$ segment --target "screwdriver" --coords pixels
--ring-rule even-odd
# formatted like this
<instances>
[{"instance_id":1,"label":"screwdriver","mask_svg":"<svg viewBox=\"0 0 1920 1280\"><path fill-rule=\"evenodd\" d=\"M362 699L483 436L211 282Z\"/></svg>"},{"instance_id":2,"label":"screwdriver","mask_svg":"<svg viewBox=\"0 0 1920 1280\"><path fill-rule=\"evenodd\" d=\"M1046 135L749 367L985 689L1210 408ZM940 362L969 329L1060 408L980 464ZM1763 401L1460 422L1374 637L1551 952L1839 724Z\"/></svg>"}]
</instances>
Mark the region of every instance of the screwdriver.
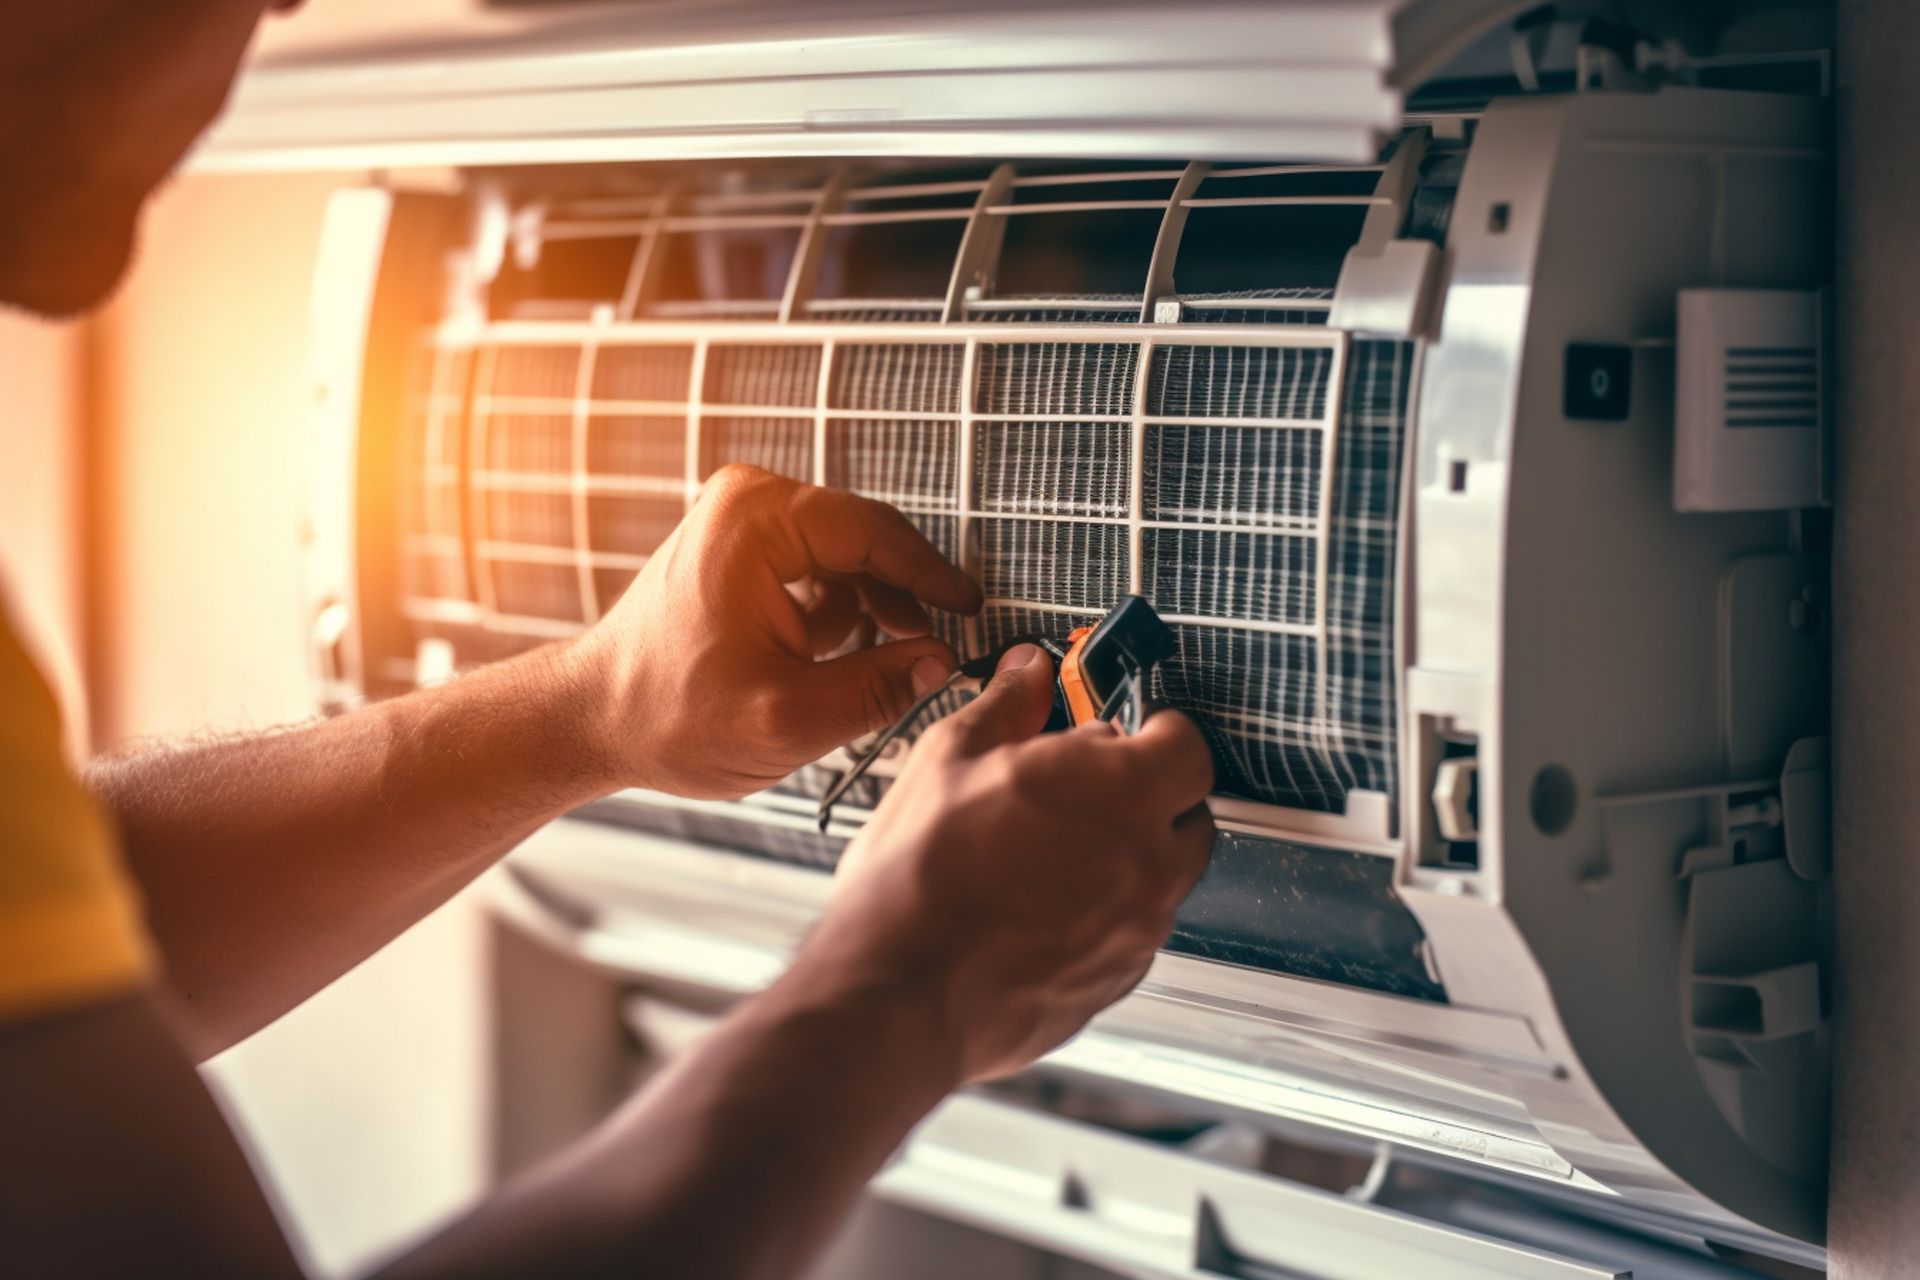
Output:
<instances>
[{"instance_id":1,"label":"screwdriver","mask_svg":"<svg viewBox=\"0 0 1920 1280\"><path fill-rule=\"evenodd\" d=\"M1036 644L1058 663L1066 653L1055 641L1044 637L1029 636L1010 641L996 650L961 663L943 683L914 702L903 715L879 734L830 787L821 800L817 814L820 831L825 834L831 819L832 808L884 753L889 745L912 726L946 694L966 684L975 683L983 690L1005 653L1021 644Z\"/></svg>"},{"instance_id":2,"label":"screwdriver","mask_svg":"<svg viewBox=\"0 0 1920 1280\"><path fill-rule=\"evenodd\" d=\"M1054 709L1045 728L1061 729L1097 720L1117 722L1128 735L1138 731L1145 718L1147 693L1154 668L1177 651L1178 645L1172 631L1143 597L1126 595L1096 624L1072 629L1064 646L1048 637L1028 636L1009 641L993 652L963 662L943 684L921 698L879 736L830 787L818 807L819 831L826 834L834 804L867 772L892 742L914 725L944 694L973 681L983 690L1007 650L1031 642L1050 655L1056 665Z\"/></svg>"}]
</instances>

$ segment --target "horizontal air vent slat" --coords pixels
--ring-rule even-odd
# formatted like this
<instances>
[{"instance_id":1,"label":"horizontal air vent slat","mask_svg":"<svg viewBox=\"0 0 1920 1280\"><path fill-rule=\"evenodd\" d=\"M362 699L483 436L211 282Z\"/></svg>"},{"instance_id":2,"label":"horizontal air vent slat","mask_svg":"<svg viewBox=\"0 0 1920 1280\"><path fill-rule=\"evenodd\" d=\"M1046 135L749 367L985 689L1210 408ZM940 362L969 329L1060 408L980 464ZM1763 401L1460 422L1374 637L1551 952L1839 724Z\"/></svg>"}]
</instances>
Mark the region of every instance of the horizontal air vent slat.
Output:
<instances>
[{"instance_id":1,"label":"horizontal air vent slat","mask_svg":"<svg viewBox=\"0 0 1920 1280\"><path fill-rule=\"evenodd\" d=\"M1821 401L1817 351L1801 347L1731 347L1726 350L1721 410L1726 427L1733 429L1812 429L1818 426Z\"/></svg>"}]
</instances>

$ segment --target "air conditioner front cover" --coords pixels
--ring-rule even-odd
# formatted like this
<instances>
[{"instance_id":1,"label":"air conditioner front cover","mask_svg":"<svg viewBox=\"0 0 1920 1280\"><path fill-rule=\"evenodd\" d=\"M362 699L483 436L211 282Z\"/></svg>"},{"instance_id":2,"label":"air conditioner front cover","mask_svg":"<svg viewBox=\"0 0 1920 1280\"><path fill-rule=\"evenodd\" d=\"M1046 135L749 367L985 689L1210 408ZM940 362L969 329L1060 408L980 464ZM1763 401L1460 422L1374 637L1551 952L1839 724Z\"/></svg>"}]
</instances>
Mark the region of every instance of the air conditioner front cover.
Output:
<instances>
[{"instance_id":1,"label":"air conditioner front cover","mask_svg":"<svg viewBox=\"0 0 1920 1280\"><path fill-rule=\"evenodd\" d=\"M802 7L760 0L719 3L482 4L477 0L434 0L422 4L322 6L268 32L223 121L199 153L197 167L222 170L540 163L788 155L1165 155L1365 161L1401 122L1403 92L1492 22L1527 6L1508 0L1211 0L1200 4L1062 3L860 0Z\"/></svg>"}]
</instances>

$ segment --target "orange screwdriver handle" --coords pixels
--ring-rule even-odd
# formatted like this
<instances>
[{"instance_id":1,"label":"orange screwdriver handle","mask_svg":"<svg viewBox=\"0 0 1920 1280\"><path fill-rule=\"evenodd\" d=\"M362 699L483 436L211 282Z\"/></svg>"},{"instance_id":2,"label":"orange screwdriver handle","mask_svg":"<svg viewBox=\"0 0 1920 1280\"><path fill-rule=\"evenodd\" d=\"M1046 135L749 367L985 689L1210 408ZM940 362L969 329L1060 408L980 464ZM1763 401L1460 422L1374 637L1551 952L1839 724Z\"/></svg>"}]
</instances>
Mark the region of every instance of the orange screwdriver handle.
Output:
<instances>
[{"instance_id":1,"label":"orange screwdriver handle","mask_svg":"<svg viewBox=\"0 0 1920 1280\"><path fill-rule=\"evenodd\" d=\"M1096 628L1092 626L1081 626L1069 632L1067 652L1060 662L1057 677L1060 690L1064 698L1070 722L1075 727L1098 718L1100 707L1089 684L1084 664L1084 657L1088 640Z\"/></svg>"}]
</instances>

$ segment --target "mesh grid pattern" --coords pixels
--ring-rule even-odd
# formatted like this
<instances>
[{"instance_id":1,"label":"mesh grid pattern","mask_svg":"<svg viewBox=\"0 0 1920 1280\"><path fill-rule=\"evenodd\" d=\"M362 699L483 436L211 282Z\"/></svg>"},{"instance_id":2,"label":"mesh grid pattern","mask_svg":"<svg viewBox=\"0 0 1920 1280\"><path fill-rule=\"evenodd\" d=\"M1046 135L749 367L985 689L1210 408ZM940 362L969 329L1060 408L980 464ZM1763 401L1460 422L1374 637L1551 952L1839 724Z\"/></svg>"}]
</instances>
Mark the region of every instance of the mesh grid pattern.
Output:
<instances>
[{"instance_id":1,"label":"mesh grid pattern","mask_svg":"<svg viewBox=\"0 0 1920 1280\"><path fill-rule=\"evenodd\" d=\"M1027 295L1016 297L1000 295L994 300L999 303L1018 303L1019 306L967 307L968 320L993 323L1128 324L1139 324L1143 300L1140 294L1090 294L1086 295ZM1096 308L1060 305L1067 302L1112 304Z\"/></svg>"},{"instance_id":2,"label":"mesh grid pattern","mask_svg":"<svg viewBox=\"0 0 1920 1280\"><path fill-rule=\"evenodd\" d=\"M1333 290L1320 287L1294 287L1244 290L1220 293L1180 295L1182 323L1216 323L1282 325L1325 325L1331 313L1325 308L1287 307L1283 305L1287 300L1324 301L1332 299ZM1210 306L1206 304L1221 301L1273 300L1275 306L1254 308Z\"/></svg>"},{"instance_id":3,"label":"mesh grid pattern","mask_svg":"<svg viewBox=\"0 0 1920 1280\"><path fill-rule=\"evenodd\" d=\"M483 421L486 465L493 470L554 475L568 474L572 466L572 421L569 416L557 413L492 414Z\"/></svg>"},{"instance_id":4,"label":"mesh grid pattern","mask_svg":"<svg viewBox=\"0 0 1920 1280\"><path fill-rule=\"evenodd\" d=\"M597 400L655 401L685 401L690 388L693 348L685 344L666 345L604 346L597 351L592 376L592 395Z\"/></svg>"},{"instance_id":5,"label":"mesh grid pattern","mask_svg":"<svg viewBox=\"0 0 1920 1280\"><path fill-rule=\"evenodd\" d=\"M980 348L978 408L981 412L1020 415L1130 414L1133 408L1135 372L1138 366L1139 348L1132 344L1108 343L987 344Z\"/></svg>"},{"instance_id":6,"label":"mesh grid pattern","mask_svg":"<svg viewBox=\"0 0 1920 1280\"><path fill-rule=\"evenodd\" d=\"M958 427L951 421L858 419L829 421L827 428L826 482L831 487L848 489L909 510L929 508L953 509L958 501L955 476Z\"/></svg>"},{"instance_id":7,"label":"mesh grid pattern","mask_svg":"<svg viewBox=\"0 0 1920 1280\"><path fill-rule=\"evenodd\" d=\"M1069 631L1076 627L1097 622L1102 610L1085 610L1074 612L1060 612L1005 605L988 605L978 619L983 648L990 651L996 650L1016 640L1036 636L1045 636L1064 641Z\"/></svg>"},{"instance_id":8,"label":"mesh grid pattern","mask_svg":"<svg viewBox=\"0 0 1920 1280\"><path fill-rule=\"evenodd\" d=\"M813 344L734 345L714 344L708 348L704 393L706 402L719 405L811 406L816 399L822 349Z\"/></svg>"},{"instance_id":9,"label":"mesh grid pattern","mask_svg":"<svg viewBox=\"0 0 1920 1280\"><path fill-rule=\"evenodd\" d=\"M1324 710L1318 691L1320 655L1312 637L1195 626L1178 626L1181 652L1161 673L1162 694L1170 702L1206 716L1227 789L1296 807L1340 811L1351 788L1398 793L1397 697L1393 650L1397 520L1413 354L1410 343L1359 340L1350 344L1332 481L1334 500L1329 522ZM1204 566L1179 575L1189 583L1232 574L1223 566ZM1258 605L1250 593L1226 616L1247 617ZM1215 590L1252 591L1238 584Z\"/></svg>"},{"instance_id":10,"label":"mesh grid pattern","mask_svg":"<svg viewBox=\"0 0 1920 1280\"><path fill-rule=\"evenodd\" d=\"M1065 515L1126 518L1130 504L1131 429L1119 423L1017 423L985 422L975 425L974 493L977 504L983 511L1041 515Z\"/></svg>"},{"instance_id":11,"label":"mesh grid pattern","mask_svg":"<svg viewBox=\"0 0 1920 1280\"><path fill-rule=\"evenodd\" d=\"M1144 442L1143 507L1147 519L1192 523L1245 524L1251 526L1313 523L1319 516L1321 460L1324 438L1318 429L1273 427L1148 426Z\"/></svg>"},{"instance_id":12,"label":"mesh grid pattern","mask_svg":"<svg viewBox=\"0 0 1920 1280\"><path fill-rule=\"evenodd\" d=\"M964 350L963 346L940 344L855 344L837 350L829 397L830 407L853 410L885 410L909 415L959 412Z\"/></svg>"},{"instance_id":13,"label":"mesh grid pattern","mask_svg":"<svg viewBox=\"0 0 1920 1280\"><path fill-rule=\"evenodd\" d=\"M1177 655L1162 666L1158 675L1159 695L1172 705L1198 714L1214 742L1221 788L1302 808L1327 811L1343 808L1344 793L1319 739L1315 690L1319 680L1317 646L1310 637L1184 625L1174 627L1179 647Z\"/></svg>"},{"instance_id":14,"label":"mesh grid pattern","mask_svg":"<svg viewBox=\"0 0 1920 1280\"><path fill-rule=\"evenodd\" d=\"M1168 346L1155 349L1147 409L1153 416L1253 418L1310 422L1324 417L1332 353L1325 348Z\"/></svg>"},{"instance_id":15,"label":"mesh grid pattern","mask_svg":"<svg viewBox=\"0 0 1920 1280\"><path fill-rule=\"evenodd\" d=\"M565 548L572 543L571 499L568 494L495 490L486 494L488 534L492 540Z\"/></svg>"},{"instance_id":16,"label":"mesh grid pattern","mask_svg":"<svg viewBox=\"0 0 1920 1280\"><path fill-rule=\"evenodd\" d=\"M1128 579L1128 536L1124 525L993 519L976 524L978 550L975 568L983 590L987 596L1104 610L1126 591Z\"/></svg>"},{"instance_id":17,"label":"mesh grid pattern","mask_svg":"<svg viewBox=\"0 0 1920 1280\"><path fill-rule=\"evenodd\" d=\"M1161 612L1312 626L1315 619L1316 540L1308 537L1199 530L1148 529L1143 531L1143 579L1149 595Z\"/></svg>"},{"instance_id":18,"label":"mesh grid pattern","mask_svg":"<svg viewBox=\"0 0 1920 1280\"><path fill-rule=\"evenodd\" d=\"M1285 806L1340 811L1350 789L1398 790L1393 615L1398 506L1413 347L1402 343L1350 339L1332 452L1321 419L1332 402L1333 351L1326 346L1156 344L1142 411L1139 566L1130 564L1134 425L1084 420L1099 415L1133 419L1141 346L1128 341L981 342L977 349L971 457L961 458L964 344L839 343L830 375L829 414L826 433L826 480L901 506L942 552L979 576L991 603L975 624L936 615L935 631L964 651L1035 633L1060 638L1106 609L1134 581L1176 624L1181 649L1159 678L1159 696L1202 717L1218 756L1222 788ZM791 397L796 414L700 414L700 475L737 460L803 480L811 479L822 346L716 344L708 350L708 391L746 399ZM588 476L678 478L684 473L688 426L678 415L601 412L588 417ZM474 438L490 468L539 475L568 473L573 425L568 413L502 411L481 420ZM667 536L684 509L678 494L591 492L587 500L591 552L643 558ZM571 495L525 486L482 492L490 539L560 549L572 547ZM579 620L579 566L528 562L484 562L501 613ZM644 400L690 374L687 348L606 348L637 355L628 371L596 363L596 387L620 385ZM541 347L536 360L496 359L519 393L556 383L577 352ZM587 563L602 609L618 598L631 566ZM1325 529L1327 577L1316 583L1321 530ZM429 577L425 561L408 567L410 587ZM1246 419L1247 423L1181 423L1171 418ZM973 509L958 508L963 476ZM1323 484L1333 503L1322 521Z\"/></svg>"},{"instance_id":19,"label":"mesh grid pattern","mask_svg":"<svg viewBox=\"0 0 1920 1280\"><path fill-rule=\"evenodd\" d=\"M790 275L802 318L778 331L682 327L715 319L778 324L779 270L800 232L671 234L659 242L666 271L638 297L638 323L580 324L580 308L538 307L546 298L615 297L632 263L615 262L609 289L571 293L523 280L511 325L472 339L444 325L410 386L431 377L433 391L409 404L392 459L401 466L400 567L414 634L451 638L462 663L505 656L612 606L684 512L686 479L738 460L898 504L940 550L984 579L991 598L977 620L934 612L933 631L965 654L1092 623L1130 585L1174 617L1179 650L1157 678L1157 694L1198 714L1216 753L1221 789L1280 805L1338 811L1353 787L1398 791L1395 629L1397 524L1413 346L1328 333L1326 303L1348 240L1315 228L1363 212L1276 210L1245 209L1224 233L1207 210L1186 222L1185 241L1235 234L1178 261L1181 330L1143 329L1139 295L1156 238L1108 233L1109 224L1153 221L1154 213L1101 219L1099 228L1034 217L1015 231L1069 227L1049 243L1009 247L985 278L1015 290L961 303L971 333L941 326L956 241L871 252L876 238L830 235L815 279ZM648 805L635 824L807 865L831 866L841 845L790 820ZM745 170L747 185L689 171L690 213L767 210L759 201L804 180L785 167ZM1358 194L1375 188L1371 173L1260 177L1217 165L1202 195ZM1404 233L1441 240L1459 176L1459 156L1434 143ZM802 770L782 789L817 798L826 779L820 767ZM915 205L849 202L848 208L971 206L968 192ZM1247 326L1292 326L1262 348ZM870 779L849 800L871 805L886 783ZM1067 186L1012 197L1082 198ZM591 403L576 417L584 357ZM1236 290L1255 280L1307 287ZM1329 384L1344 345L1342 387Z\"/></svg>"},{"instance_id":20,"label":"mesh grid pattern","mask_svg":"<svg viewBox=\"0 0 1920 1280\"><path fill-rule=\"evenodd\" d=\"M410 351L408 385L402 428L400 475L400 515L403 534L400 558L401 588L409 598L465 601L469 596L464 550L465 508L461 471L466 441L471 351L436 347L424 340Z\"/></svg>"},{"instance_id":21,"label":"mesh grid pattern","mask_svg":"<svg viewBox=\"0 0 1920 1280\"><path fill-rule=\"evenodd\" d=\"M703 480L728 463L745 463L800 481L812 480L813 419L790 417L707 417L701 423L701 476Z\"/></svg>"},{"instance_id":22,"label":"mesh grid pattern","mask_svg":"<svg viewBox=\"0 0 1920 1280\"><path fill-rule=\"evenodd\" d=\"M1183 309L1180 320L1184 324L1247 324L1267 326L1326 325L1330 313L1323 309L1270 307L1260 308L1206 308L1197 306Z\"/></svg>"},{"instance_id":23,"label":"mesh grid pattern","mask_svg":"<svg viewBox=\"0 0 1920 1280\"><path fill-rule=\"evenodd\" d=\"M1328 578L1328 738L1343 786L1398 793L1397 690L1394 650L1398 516L1414 355L1409 343L1362 342L1351 345L1345 383L1340 443L1336 461Z\"/></svg>"},{"instance_id":24,"label":"mesh grid pattern","mask_svg":"<svg viewBox=\"0 0 1920 1280\"><path fill-rule=\"evenodd\" d=\"M906 307L877 306L860 308L823 307L815 303L809 303L801 320L806 321L880 324L885 323L924 323L938 317L939 312L935 310Z\"/></svg>"},{"instance_id":25,"label":"mesh grid pattern","mask_svg":"<svg viewBox=\"0 0 1920 1280\"><path fill-rule=\"evenodd\" d=\"M493 355L491 379L482 390L494 396L571 400L576 391L582 349L575 345L556 344L496 348Z\"/></svg>"},{"instance_id":26,"label":"mesh grid pattern","mask_svg":"<svg viewBox=\"0 0 1920 1280\"><path fill-rule=\"evenodd\" d=\"M968 311L968 320L986 323L1035 324L1090 324L1095 325L1136 324L1140 322L1139 303L1130 308L1102 309L1037 305L1030 308L994 308Z\"/></svg>"},{"instance_id":27,"label":"mesh grid pattern","mask_svg":"<svg viewBox=\"0 0 1920 1280\"><path fill-rule=\"evenodd\" d=\"M435 397L439 392L440 373L436 353L430 344L423 342L415 345L408 355L407 394L404 398L401 459L403 467L416 471L431 462L446 462L446 457L429 458L429 428Z\"/></svg>"},{"instance_id":28,"label":"mesh grid pattern","mask_svg":"<svg viewBox=\"0 0 1920 1280\"><path fill-rule=\"evenodd\" d=\"M612 415L593 415L588 421L586 470L595 475L639 476L678 480L684 475L686 463L686 420L682 417Z\"/></svg>"}]
</instances>

